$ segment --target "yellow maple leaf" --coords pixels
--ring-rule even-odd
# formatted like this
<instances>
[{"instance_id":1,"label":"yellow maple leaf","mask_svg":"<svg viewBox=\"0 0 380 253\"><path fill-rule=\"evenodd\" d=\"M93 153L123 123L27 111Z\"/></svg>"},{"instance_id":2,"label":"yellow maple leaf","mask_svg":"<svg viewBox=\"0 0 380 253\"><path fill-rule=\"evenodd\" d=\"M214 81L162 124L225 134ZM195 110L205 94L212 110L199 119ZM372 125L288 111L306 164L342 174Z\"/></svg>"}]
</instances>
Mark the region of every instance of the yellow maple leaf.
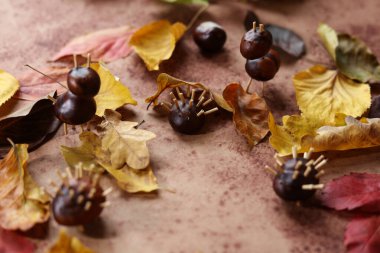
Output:
<instances>
[{"instance_id":1,"label":"yellow maple leaf","mask_svg":"<svg viewBox=\"0 0 380 253\"><path fill-rule=\"evenodd\" d=\"M106 67L105 64L100 62L101 63L92 63L91 66L99 75L101 80L101 86L99 92L95 98L97 106L96 116L103 116L106 109L116 109L126 104L136 105L137 103L132 97L130 90L126 86L121 83L119 79L112 74Z\"/></svg>"},{"instance_id":2,"label":"yellow maple leaf","mask_svg":"<svg viewBox=\"0 0 380 253\"><path fill-rule=\"evenodd\" d=\"M14 95L19 88L19 83L15 77L8 73L3 70L0 70L0 106L3 104Z\"/></svg>"},{"instance_id":3,"label":"yellow maple leaf","mask_svg":"<svg viewBox=\"0 0 380 253\"><path fill-rule=\"evenodd\" d=\"M92 132L83 132L80 136L80 138L82 145L78 147L69 147L61 146L61 150L65 160L71 168L76 166L79 162L83 163L84 167L93 167L96 169L105 170L109 172L118 182L119 187L124 190L131 193L140 192L150 192L158 189L158 186L156 178L150 165L148 167L141 170L135 170L129 167L125 164L120 168L113 167L111 163L111 154L109 151L102 149L102 141L101 137Z\"/></svg>"},{"instance_id":4,"label":"yellow maple leaf","mask_svg":"<svg viewBox=\"0 0 380 253\"><path fill-rule=\"evenodd\" d=\"M35 224L47 221L50 215L50 197L42 188L37 185L29 174L26 169L26 164L28 157L27 149L28 145L24 144L15 144L11 149L4 159L0 161L0 226L5 229L12 230L20 230L25 231L33 227Z\"/></svg>"},{"instance_id":5,"label":"yellow maple leaf","mask_svg":"<svg viewBox=\"0 0 380 253\"><path fill-rule=\"evenodd\" d=\"M130 40L129 44L133 47L136 52L142 59L145 63L149 71L155 70L159 70L159 65L162 61L170 59L174 51L177 41L182 37L186 30L186 25L179 22L172 25L169 21L165 20L160 20L155 22L148 24L142 27L133 34Z\"/></svg>"},{"instance_id":6,"label":"yellow maple leaf","mask_svg":"<svg viewBox=\"0 0 380 253\"><path fill-rule=\"evenodd\" d=\"M323 66L317 65L305 71L300 72L293 77L293 81L296 92L297 103L304 116L310 120L322 121L334 123L336 113L341 113L355 117L361 116L370 106L371 101L370 88L368 84L360 83L354 81L346 77L335 70L329 70Z\"/></svg>"},{"instance_id":7,"label":"yellow maple leaf","mask_svg":"<svg viewBox=\"0 0 380 253\"><path fill-rule=\"evenodd\" d=\"M83 245L79 239L75 237L70 236L64 231L66 230L61 230L58 238L54 245L49 249L47 253L95 253L95 252Z\"/></svg>"},{"instance_id":8,"label":"yellow maple leaf","mask_svg":"<svg viewBox=\"0 0 380 253\"><path fill-rule=\"evenodd\" d=\"M137 122L121 121L121 115L115 111L107 110L101 125L106 131L102 137L102 148L109 151L111 153L110 157L111 163L114 168L120 168L125 164L134 169L144 169L149 165L150 159L149 151L146 142L156 137L156 135L149 131L135 128L138 124Z\"/></svg>"}]
</instances>

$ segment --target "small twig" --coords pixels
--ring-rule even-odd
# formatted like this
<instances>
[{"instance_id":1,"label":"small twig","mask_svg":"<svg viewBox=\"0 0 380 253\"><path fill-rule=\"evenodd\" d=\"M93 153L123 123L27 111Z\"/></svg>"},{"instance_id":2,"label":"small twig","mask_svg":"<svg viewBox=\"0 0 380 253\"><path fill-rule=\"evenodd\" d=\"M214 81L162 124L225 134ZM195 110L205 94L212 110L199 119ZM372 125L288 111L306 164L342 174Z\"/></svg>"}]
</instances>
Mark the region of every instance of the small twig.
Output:
<instances>
[{"instance_id":1,"label":"small twig","mask_svg":"<svg viewBox=\"0 0 380 253\"><path fill-rule=\"evenodd\" d=\"M137 125L133 128L137 129L143 124L145 123L145 120L142 120L139 124L138 122L138 125Z\"/></svg>"},{"instance_id":2,"label":"small twig","mask_svg":"<svg viewBox=\"0 0 380 253\"><path fill-rule=\"evenodd\" d=\"M252 77L249 81L249 82L246 88L246 93L249 94L250 94L249 91L251 85L253 81Z\"/></svg>"},{"instance_id":3,"label":"small twig","mask_svg":"<svg viewBox=\"0 0 380 253\"><path fill-rule=\"evenodd\" d=\"M27 64L24 66L28 67L33 70L50 79L58 84L64 88L67 89L67 87L61 83L59 82L55 79L45 74L38 70Z\"/></svg>"},{"instance_id":4,"label":"small twig","mask_svg":"<svg viewBox=\"0 0 380 253\"><path fill-rule=\"evenodd\" d=\"M188 24L187 26L187 30L190 30L191 28L203 12L206 11L206 10L209 6L209 4L207 4L205 5L196 12L198 13L196 13Z\"/></svg>"}]
</instances>

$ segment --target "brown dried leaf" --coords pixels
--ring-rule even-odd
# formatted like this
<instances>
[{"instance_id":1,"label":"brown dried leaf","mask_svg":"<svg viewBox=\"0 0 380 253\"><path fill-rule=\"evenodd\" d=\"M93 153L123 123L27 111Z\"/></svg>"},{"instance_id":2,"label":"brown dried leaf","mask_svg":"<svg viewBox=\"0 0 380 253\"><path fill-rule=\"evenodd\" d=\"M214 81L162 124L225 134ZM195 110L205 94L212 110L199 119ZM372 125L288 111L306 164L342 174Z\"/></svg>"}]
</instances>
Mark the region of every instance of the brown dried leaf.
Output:
<instances>
[{"instance_id":1,"label":"brown dried leaf","mask_svg":"<svg viewBox=\"0 0 380 253\"><path fill-rule=\"evenodd\" d=\"M233 120L235 124L236 129L246 138L250 146L253 146L259 143L267 134L269 130L268 123L268 118L269 112L268 108L264 99L260 97L255 93L251 94L247 94L240 84L234 83L228 85L225 89L223 93L224 98L233 109Z\"/></svg>"}]
</instances>

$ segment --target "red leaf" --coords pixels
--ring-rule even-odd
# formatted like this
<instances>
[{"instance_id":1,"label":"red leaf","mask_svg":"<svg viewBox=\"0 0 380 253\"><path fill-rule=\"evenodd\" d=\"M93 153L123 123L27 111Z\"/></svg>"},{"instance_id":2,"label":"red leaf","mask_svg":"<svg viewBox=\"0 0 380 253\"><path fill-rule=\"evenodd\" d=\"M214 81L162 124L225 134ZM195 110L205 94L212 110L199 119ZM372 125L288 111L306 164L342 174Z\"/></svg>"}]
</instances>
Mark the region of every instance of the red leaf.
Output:
<instances>
[{"instance_id":1,"label":"red leaf","mask_svg":"<svg viewBox=\"0 0 380 253\"><path fill-rule=\"evenodd\" d=\"M333 180L326 185L322 192L321 199L323 205L338 210L352 210L356 209L361 211L372 212L380 212L380 174L352 173L352 174Z\"/></svg>"},{"instance_id":2,"label":"red leaf","mask_svg":"<svg viewBox=\"0 0 380 253\"><path fill-rule=\"evenodd\" d=\"M130 38L134 31L128 26L121 27L102 30L98 31L87 35L75 38L67 44L53 57L52 61L59 61L64 60L65 57L70 56L70 57L74 54L84 56L82 57L87 57L87 54L90 53L93 60L98 61L110 62L127 56L131 53L132 49L128 44Z\"/></svg>"},{"instance_id":3,"label":"red leaf","mask_svg":"<svg viewBox=\"0 0 380 253\"><path fill-rule=\"evenodd\" d=\"M17 234L13 232L0 229L0 252L3 253L33 253L35 250L35 246L32 242L25 238L20 236Z\"/></svg>"},{"instance_id":4,"label":"red leaf","mask_svg":"<svg viewBox=\"0 0 380 253\"><path fill-rule=\"evenodd\" d=\"M49 94L56 91L61 94L67 90L61 86L57 83L53 81L49 78L44 76L37 72L30 70L22 75L19 79L20 84L20 88L14 97L19 99L30 100L34 101L45 97ZM41 70L41 72L51 77L55 80L61 83L65 81L67 77L67 73L69 72L70 68L66 66L52 66Z\"/></svg>"},{"instance_id":5,"label":"red leaf","mask_svg":"<svg viewBox=\"0 0 380 253\"><path fill-rule=\"evenodd\" d=\"M344 243L346 247L348 253L380 253L380 216L373 216L368 218L357 218L352 220L348 225L345 232L345 238Z\"/></svg>"}]
</instances>

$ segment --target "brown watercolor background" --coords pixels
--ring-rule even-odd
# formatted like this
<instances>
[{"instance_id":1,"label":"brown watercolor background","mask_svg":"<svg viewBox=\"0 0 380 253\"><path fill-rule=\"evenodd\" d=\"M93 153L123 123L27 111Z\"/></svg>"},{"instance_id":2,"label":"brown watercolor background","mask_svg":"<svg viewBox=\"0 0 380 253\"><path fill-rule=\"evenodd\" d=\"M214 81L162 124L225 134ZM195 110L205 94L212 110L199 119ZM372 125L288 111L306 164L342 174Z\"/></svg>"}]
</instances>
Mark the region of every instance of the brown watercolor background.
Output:
<instances>
[{"instance_id":1,"label":"brown watercolor background","mask_svg":"<svg viewBox=\"0 0 380 253\"><path fill-rule=\"evenodd\" d=\"M155 89L156 72L149 73L139 58L133 54L127 58L111 63L109 67L131 90L139 105L132 109L131 120L147 120L143 127L156 133L158 137L150 143L152 162L162 188L174 189L176 193L163 190L156 195L130 195L117 191L111 197L113 205L102 214L104 226L91 236L82 235L76 228L68 230L99 253L171 253L211 253L215 252L248 253L287 253L310 252L331 253L344 252L343 237L347 218L318 207L299 207L279 200L272 190L270 177L263 170L265 164L272 164L273 150L266 139L252 150L248 148L243 138L236 134L232 122L224 115L213 125L209 124L203 134L191 137L175 134L165 120L145 110L144 98L152 94ZM355 1L343 0L263 1L254 5L247 5L226 0L211 6L201 20L214 20L224 26L228 34L228 40L223 53L210 57L202 56L188 34L182 41L171 59L162 65L161 71L188 80L199 81L221 92L228 82L246 83L248 79L244 69L244 59L240 56L238 46L244 30L242 21L249 6L253 7L262 20L294 29L306 40L308 51L307 58L320 62L328 62L328 57L319 42L315 32L319 22L326 22L338 30L350 33L363 39L376 54L380 56L380 26L377 19L380 8L380 2L376 0ZM138 27L153 20L164 18L174 21L188 22L196 11L195 7L180 8L153 0L37 0L0 0L0 67L18 76L25 70L24 64L28 63L39 68L71 38L96 30L128 24ZM296 72L311 66L311 61L301 60L297 62L283 64L277 76L266 85L266 98L278 121L282 115L298 113L290 77ZM47 187L49 178L57 180L55 169L64 169L65 163L59 152L59 145L74 145L78 143L76 135L63 136L62 128L55 138L30 156L30 169L37 181ZM370 149L363 151L335 152L326 155L330 158L329 173L323 181L351 171L380 171L380 149ZM51 220L49 239L36 241L40 252L44 252L58 233L58 226ZM111 185L111 181L105 178L104 185Z\"/></svg>"}]
</instances>

